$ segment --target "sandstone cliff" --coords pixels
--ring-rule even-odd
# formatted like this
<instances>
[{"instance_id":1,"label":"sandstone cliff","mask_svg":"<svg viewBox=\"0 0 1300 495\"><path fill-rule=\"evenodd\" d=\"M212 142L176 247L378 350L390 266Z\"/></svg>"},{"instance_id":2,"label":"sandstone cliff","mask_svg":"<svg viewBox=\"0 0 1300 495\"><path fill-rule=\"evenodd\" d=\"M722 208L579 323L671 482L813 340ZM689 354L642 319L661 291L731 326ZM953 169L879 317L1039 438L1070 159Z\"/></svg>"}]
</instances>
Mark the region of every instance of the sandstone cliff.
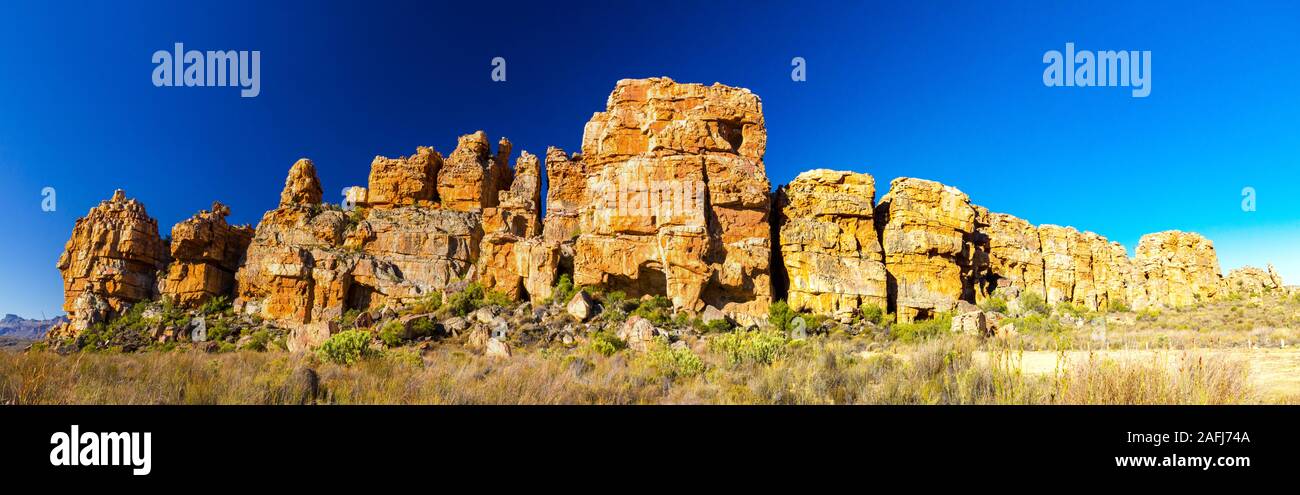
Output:
<instances>
[{"instance_id":1,"label":"sandstone cliff","mask_svg":"<svg viewBox=\"0 0 1300 495\"><path fill-rule=\"evenodd\" d=\"M230 213L229 207L215 201L211 210L203 211L191 218L179 223L172 228L170 250L171 262L166 271L166 276L158 281L158 291L162 296L171 298L183 307L195 307L213 297L229 295L232 291L236 272L254 232L251 226L230 226L225 219Z\"/></svg>"}]
</instances>

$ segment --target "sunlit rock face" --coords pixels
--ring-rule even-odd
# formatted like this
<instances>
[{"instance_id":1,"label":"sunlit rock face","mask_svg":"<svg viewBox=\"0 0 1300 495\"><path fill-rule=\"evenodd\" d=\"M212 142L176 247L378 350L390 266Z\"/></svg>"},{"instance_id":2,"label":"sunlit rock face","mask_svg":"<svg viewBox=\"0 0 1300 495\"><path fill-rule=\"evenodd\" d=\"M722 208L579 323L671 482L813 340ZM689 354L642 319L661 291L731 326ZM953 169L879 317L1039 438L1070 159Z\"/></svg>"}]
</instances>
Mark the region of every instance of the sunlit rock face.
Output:
<instances>
[{"instance_id":1,"label":"sunlit rock face","mask_svg":"<svg viewBox=\"0 0 1300 495\"><path fill-rule=\"evenodd\" d=\"M232 295L235 275L255 230L249 226L232 226L225 221L230 212L229 207L215 201L211 209L202 211L192 217L177 224L172 228L170 251L171 261L166 270L166 276L158 282L158 292L183 307L194 308L214 297Z\"/></svg>"},{"instance_id":2,"label":"sunlit rock face","mask_svg":"<svg viewBox=\"0 0 1300 495\"><path fill-rule=\"evenodd\" d=\"M1144 276L1148 303L1153 306L1176 307L1191 305L1201 301L1206 301L1218 295L1224 289L1216 253L1212 242L1199 234L1179 231L1165 231L1144 235L1139 241L1134 262L1135 268Z\"/></svg>"},{"instance_id":3,"label":"sunlit rock face","mask_svg":"<svg viewBox=\"0 0 1300 495\"><path fill-rule=\"evenodd\" d=\"M111 198L92 208L85 217L78 219L56 265L62 275L65 298L64 308L70 320L64 332L74 335L96 323L121 314L132 304L153 298L157 272L166 264L167 248L159 235L156 220L148 216L143 204L134 199L127 199L123 190L116 190Z\"/></svg>"},{"instance_id":4,"label":"sunlit rock face","mask_svg":"<svg viewBox=\"0 0 1300 495\"><path fill-rule=\"evenodd\" d=\"M883 309L888 305L884 257L874 218L875 181L870 175L820 169L802 173L789 184L778 189L776 204L779 227L780 256L788 289L787 301L793 310L847 317L863 305L876 305Z\"/></svg>"},{"instance_id":5,"label":"sunlit rock face","mask_svg":"<svg viewBox=\"0 0 1300 495\"><path fill-rule=\"evenodd\" d=\"M970 272L968 242L974 231L976 213L967 195L955 188L931 181L912 178L898 178L891 183L890 190L881 199L875 210L875 222L881 233L889 292L899 320L906 322L919 318L927 318L938 312L951 311L967 291L967 282L962 275Z\"/></svg>"},{"instance_id":6,"label":"sunlit rock face","mask_svg":"<svg viewBox=\"0 0 1300 495\"><path fill-rule=\"evenodd\" d=\"M565 177L559 210L564 220L547 224L547 238L558 239L571 232L576 235L573 264L575 283L623 290L631 294L666 294L680 310L699 311L709 304L737 315L762 315L771 300L770 263L771 249L769 217L770 191L762 160L766 145L766 133L759 98L748 90L720 85L680 84L666 78L620 80L608 99L606 111L595 114L584 129L582 152L579 165L555 159L561 169L551 173ZM585 184L577 184L577 169L585 176Z\"/></svg>"},{"instance_id":7,"label":"sunlit rock face","mask_svg":"<svg viewBox=\"0 0 1300 495\"><path fill-rule=\"evenodd\" d=\"M1268 264L1266 269L1247 266L1232 270L1225 278L1225 288L1229 293L1249 296L1262 294L1268 292L1285 288L1282 278L1277 273L1272 264Z\"/></svg>"}]
</instances>

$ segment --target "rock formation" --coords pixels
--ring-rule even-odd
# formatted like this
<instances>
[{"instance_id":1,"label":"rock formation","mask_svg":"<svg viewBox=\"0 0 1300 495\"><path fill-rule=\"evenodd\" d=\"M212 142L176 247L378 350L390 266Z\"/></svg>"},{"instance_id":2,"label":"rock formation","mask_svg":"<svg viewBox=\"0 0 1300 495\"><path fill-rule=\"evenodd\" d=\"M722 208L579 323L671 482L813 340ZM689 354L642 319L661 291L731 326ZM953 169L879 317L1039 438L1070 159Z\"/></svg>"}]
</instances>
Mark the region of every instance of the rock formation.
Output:
<instances>
[{"instance_id":1,"label":"rock formation","mask_svg":"<svg viewBox=\"0 0 1300 495\"><path fill-rule=\"evenodd\" d=\"M931 181L911 178L895 179L875 210L875 222L881 234L890 297L899 320L907 322L919 318L929 318L937 312L949 311L963 298L967 283L962 274L969 272L967 244L974 231L976 213L967 196L958 189Z\"/></svg>"},{"instance_id":2,"label":"rock formation","mask_svg":"<svg viewBox=\"0 0 1300 495\"><path fill-rule=\"evenodd\" d=\"M510 182L510 172L507 162L511 148L509 141L502 139L499 144L497 156L492 156L487 136L482 130L475 133L459 137L456 149L444 160L436 175L436 187L437 195L444 208L459 211L479 211L483 208L497 206L497 192L508 187Z\"/></svg>"},{"instance_id":3,"label":"rock formation","mask_svg":"<svg viewBox=\"0 0 1300 495\"><path fill-rule=\"evenodd\" d=\"M983 230L989 240L989 264L985 284L990 293L999 290L1015 294L1030 292L1043 296L1046 292L1045 288L1043 251L1038 228L1024 220L1007 214L990 213L988 227Z\"/></svg>"},{"instance_id":4,"label":"rock formation","mask_svg":"<svg viewBox=\"0 0 1300 495\"><path fill-rule=\"evenodd\" d=\"M1136 249L1135 266L1144 278L1150 304L1169 307L1186 306L1211 299L1219 294L1222 284L1219 266L1213 243L1199 234L1176 231L1165 231L1142 236Z\"/></svg>"},{"instance_id":5,"label":"rock formation","mask_svg":"<svg viewBox=\"0 0 1300 495\"><path fill-rule=\"evenodd\" d=\"M399 167L389 160L375 160L378 172L372 170L367 205L379 190L377 207L345 211L321 206L319 181L310 160L301 160L291 168L279 208L265 213L249 246L244 264L237 274L236 309L255 314L293 331L289 346L299 349L319 343L334 330L331 325L346 309L373 309L388 303L408 302L445 287L451 282L468 276L477 257L481 233L481 203L470 211L426 208L433 185L416 183L434 178L425 168L410 163L431 163L436 152L423 150Z\"/></svg>"},{"instance_id":6,"label":"rock formation","mask_svg":"<svg viewBox=\"0 0 1300 495\"><path fill-rule=\"evenodd\" d=\"M66 334L73 335L96 323L123 313L131 304L152 298L157 272L166 264L166 247L159 235L156 220L148 216L144 205L134 199L127 199L122 190L117 190L110 199L91 209L85 217L78 219L57 265L63 278L65 299L64 308L70 319Z\"/></svg>"},{"instance_id":7,"label":"rock formation","mask_svg":"<svg viewBox=\"0 0 1300 495\"><path fill-rule=\"evenodd\" d=\"M430 147L419 147L416 153L410 156L391 159L377 155L372 162L364 204L377 207L388 207L413 205L430 206L437 201L436 181L443 164L442 156Z\"/></svg>"},{"instance_id":8,"label":"rock formation","mask_svg":"<svg viewBox=\"0 0 1300 495\"><path fill-rule=\"evenodd\" d=\"M1266 270L1248 266L1232 270L1225 278L1225 287L1228 293L1246 295L1257 295L1272 291L1281 289L1285 287L1281 278L1276 272L1272 264L1268 264Z\"/></svg>"},{"instance_id":9,"label":"rock formation","mask_svg":"<svg viewBox=\"0 0 1300 495\"><path fill-rule=\"evenodd\" d=\"M514 299L519 299L526 295L535 302L549 297L557 275L560 257L559 243L542 239L541 204L541 169L538 157L524 151L516 163L514 177L509 189L498 193L498 206L483 208L483 225L484 235L480 249L479 270L482 283L487 289L501 292Z\"/></svg>"},{"instance_id":10,"label":"rock formation","mask_svg":"<svg viewBox=\"0 0 1300 495\"><path fill-rule=\"evenodd\" d=\"M570 196L591 200L577 205L579 224L573 264L575 283L623 290L630 295L666 294L680 310L699 311L709 304L734 314L761 315L771 301L770 268L769 184L762 165L766 136L759 98L747 90L718 85L679 84L665 78L620 81L608 99L606 111L595 114L585 127L580 168L586 175L585 189ZM550 238L561 236L563 228L558 226ZM579 168L566 164L566 172Z\"/></svg>"},{"instance_id":11,"label":"rock formation","mask_svg":"<svg viewBox=\"0 0 1300 495\"><path fill-rule=\"evenodd\" d=\"M777 209L781 258L788 287L787 302L793 310L847 316L866 303L885 309L888 304L884 256L873 218L875 193L874 180L870 175L826 170L806 171L777 192Z\"/></svg>"},{"instance_id":12,"label":"rock formation","mask_svg":"<svg viewBox=\"0 0 1300 495\"><path fill-rule=\"evenodd\" d=\"M195 307L212 297L232 294L236 271L253 235L253 229L248 226L230 226L225 219L230 213L229 208L219 202L214 202L211 210L203 211L172 227L170 253L172 261L167 269L165 278L159 280L158 292L165 297L169 297L183 307Z\"/></svg>"}]
</instances>

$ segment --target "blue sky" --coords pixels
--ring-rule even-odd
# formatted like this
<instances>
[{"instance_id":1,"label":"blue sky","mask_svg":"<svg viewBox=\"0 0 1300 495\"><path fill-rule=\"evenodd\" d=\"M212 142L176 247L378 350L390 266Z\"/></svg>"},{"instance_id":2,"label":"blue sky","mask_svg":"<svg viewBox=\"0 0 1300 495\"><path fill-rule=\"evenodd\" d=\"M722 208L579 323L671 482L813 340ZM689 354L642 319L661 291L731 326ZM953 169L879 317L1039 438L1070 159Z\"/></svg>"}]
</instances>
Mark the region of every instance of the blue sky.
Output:
<instances>
[{"instance_id":1,"label":"blue sky","mask_svg":"<svg viewBox=\"0 0 1300 495\"><path fill-rule=\"evenodd\" d=\"M7 193L0 196L0 311L31 317L61 313L61 283L55 264L76 218L120 187L145 203L163 231L218 199L232 206L234 223L253 223L276 204L288 167L300 156L315 160L328 194L365 181L373 155L402 156L425 144L450 153L458 135L481 129L540 155L550 144L577 151L584 123L602 106L617 79L665 75L684 82L722 83L750 88L763 99L769 134L766 168L774 185L812 168L850 169L875 175L881 192L899 175L927 178L957 186L982 205L1039 223L1073 225L1134 247L1141 234L1170 228L1203 232L1216 242L1224 269L1272 261L1291 283L1300 278L1300 101L1300 6L1293 2L1140 2L864 2L710 2L543 5L399 3L372 2L266 5L238 2L193 6L172 2L126 6L92 2L0 5L0 163ZM236 88L154 88L151 55L180 41L193 50L261 50L261 96L241 99ZM1042 82L1044 51L1063 50L1067 41L1085 50L1151 50L1153 90L1148 98L1131 98L1128 88L1048 88ZM1240 191L1249 185L1257 190L1257 212L1242 212ZM792 82L790 61L797 56L807 60L807 82ZM41 212L41 189L56 188L58 211ZM491 60L506 57L507 82L491 82Z\"/></svg>"}]
</instances>

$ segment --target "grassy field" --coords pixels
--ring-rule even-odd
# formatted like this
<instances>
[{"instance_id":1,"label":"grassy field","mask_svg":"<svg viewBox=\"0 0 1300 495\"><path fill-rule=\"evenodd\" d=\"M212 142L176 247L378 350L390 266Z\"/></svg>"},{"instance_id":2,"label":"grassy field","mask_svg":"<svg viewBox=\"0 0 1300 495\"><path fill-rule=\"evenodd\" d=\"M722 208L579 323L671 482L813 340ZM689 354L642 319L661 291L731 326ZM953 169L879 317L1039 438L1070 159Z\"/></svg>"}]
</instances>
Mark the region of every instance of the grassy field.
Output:
<instances>
[{"instance_id":1,"label":"grassy field","mask_svg":"<svg viewBox=\"0 0 1300 495\"><path fill-rule=\"evenodd\" d=\"M50 351L0 352L0 404L1241 404L1300 403L1300 300L1279 297L1230 300L1160 314L1123 312L1070 316L1070 311L1054 311L1040 327L1022 328L1015 336L986 338L897 327L875 332L829 331L794 340L775 330L740 330L705 334L673 347L665 339L638 353L595 333L570 344L518 345L510 358L494 358L467 349L462 339L431 339L366 350L353 364L341 364L318 353L288 353L281 350L202 352L188 346L125 353L105 351L58 354Z\"/></svg>"}]
</instances>

